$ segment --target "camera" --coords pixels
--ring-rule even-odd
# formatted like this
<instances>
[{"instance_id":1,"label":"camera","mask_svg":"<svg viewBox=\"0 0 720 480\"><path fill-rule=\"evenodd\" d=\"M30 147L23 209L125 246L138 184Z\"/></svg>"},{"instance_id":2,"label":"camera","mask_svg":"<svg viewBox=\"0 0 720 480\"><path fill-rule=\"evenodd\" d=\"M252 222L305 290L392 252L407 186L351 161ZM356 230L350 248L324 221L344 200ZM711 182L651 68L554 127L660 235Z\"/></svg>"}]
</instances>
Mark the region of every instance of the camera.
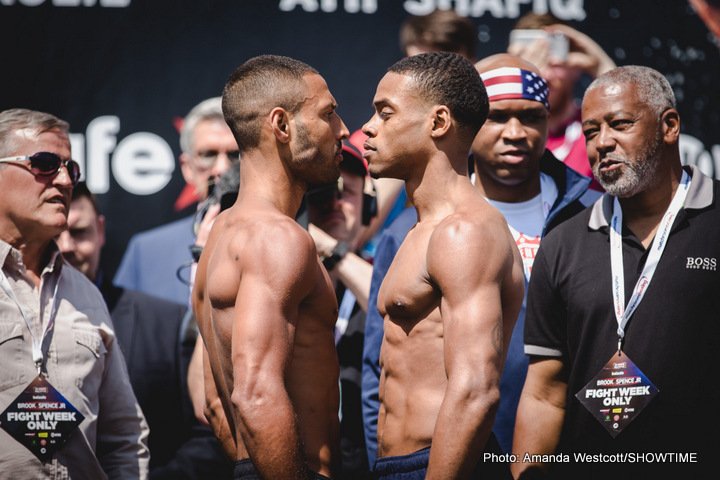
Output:
<instances>
[{"instance_id":1,"label":"camera","mask_svg":"<svg viewBox=\"0 0 720 480\"><path fill-rule=\"evenodd\" d=\"M237 198L238 194L240 178L240 167L239 162L233 162L229 169L216 179L210 178L208 184L208 197L198 205L194 219L194 231L196 234L200 224L211 206L219 203L221 212L233 205Z\"/></svg>"},{"instance_id":2,"label":"camera","mask_svg":"<svg viewBox=\"0 0 720 480\"><path fill-rule=\"evenodd\" d=\"M566 61L569 50L569 42L566 36L559 32L549 32L539 29L515 29L510 32L509 44L526 44L531 43L540 39L546 39L549 44L549 48L550 58L556 61Z\"/></svg>"}]
</instances>

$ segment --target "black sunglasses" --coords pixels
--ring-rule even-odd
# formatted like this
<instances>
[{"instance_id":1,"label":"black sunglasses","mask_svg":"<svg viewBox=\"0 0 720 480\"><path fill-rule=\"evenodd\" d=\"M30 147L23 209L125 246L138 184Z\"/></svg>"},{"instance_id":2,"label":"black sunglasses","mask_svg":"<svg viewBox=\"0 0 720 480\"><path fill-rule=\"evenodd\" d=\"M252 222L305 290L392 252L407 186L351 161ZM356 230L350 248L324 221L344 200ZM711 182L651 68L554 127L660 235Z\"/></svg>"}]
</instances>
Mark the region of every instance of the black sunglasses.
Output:
<instances>
[{"instance_id":1,"label":"black sunglasses","mask_svg":"<svg viewBox=\"0 0 720 480\"><path fill-rule=\"evenodd\" d=\"M25 162L29 162L29 170L33 175L43 177L51 177L56 175L62 166L65 166L73 186L77 184L80 178L80 167L78 163L72 159L66 160L61 159L58 155L50 152L39 152L29 156L20 156L0 158L0 163L13 163L26 165Z\"/></svg>"},{"instance_id":2,"label":"black sunglasses","mask_svg":"<svg viewBox=\"0 0 720 480\"><path fill-rule=\"evenodd\" d=\"M210 150L205 150L201 151L198 151L195 155L200 164L202 168L212 168L217 160L220 154L224 153L227 157L230 163L237 163L240 158L240 152L237 150L226 151Z\"/></svg>"}]
</instances>

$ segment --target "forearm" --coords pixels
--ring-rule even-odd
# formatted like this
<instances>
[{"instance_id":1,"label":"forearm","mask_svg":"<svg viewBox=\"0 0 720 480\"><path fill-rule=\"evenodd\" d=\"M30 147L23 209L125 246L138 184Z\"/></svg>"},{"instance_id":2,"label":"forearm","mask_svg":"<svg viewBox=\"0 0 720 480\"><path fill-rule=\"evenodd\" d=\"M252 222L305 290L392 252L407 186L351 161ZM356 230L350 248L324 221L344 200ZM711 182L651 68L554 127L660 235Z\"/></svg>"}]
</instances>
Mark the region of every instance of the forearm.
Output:
<instances>
[{"instance_id":1,"label":"forearm","mask_svg":"<svg viewBox=\"0 0 720 480\"><path fill-rule=\"evenodd\" d=\"M203 376L203 342L202 337L198 335L189 365L187 379L188 391L194 414L198 421L207 425L208 421L204 413L206 404L205 399L205 388Z\"/></svg>"},{"instance_id":2,"label":"forearm","mask_svg":"<svg viewBox=\"0 0 720 480\"><path fill-rule=\"evenodd\" d=\"M353 252L349 251L332 267L329 272L332 277L340 280L353 294L356 298L362 309L367 312L370 287L373 268L369 262ZM321 258L330 257L339 242L336 238L332 237L311 223L308 229L316 245L316 248Z\"/></svg>"},{"instance_id":3,"label":"forearm","mask_svg":"<svg viewBox=\"0 0 720 480\"><path fill-rule=\"evenodd\" d=\"M372 266L365 260L354 253L350 252L337 264L336 269L339 278L346 287L352 292L363 311L367 312L368 308L368 302L372 273Z\"/></svg>"},{"instance_id":4,"label":"forearm","mask_svg":"<svg viewBox=\"0 0 720 480\"><path fill-rule=\"evenodd\" d=\"M251 396L245 395L233 394L233 402L241 418L240 428L244 445L255 467L263 478L279 478L291 480L308 479L308 471L301 451L298 427L293 407L285 391L275 388L256 393Z\"/></svg>"},{"instance_id":5,"label":"forearm","mask_svg":"<svg viewBox=\"0 0 720 480\"><path fill-rule=\"evenodd\" d=\"M449 384L438 417L434 431L426 479L469 479L474 468L480 460L486 443L490 435L499 399L499 389L493 387L483 388L471 388L455 387Z\"/></svg>"},{"instance_id":6,"label":"forearm","mask_svg":"<svg viewBox=\"0 0 720 480\"><path fill-rule=\"evenodd\" d=\"M228 457L234 459L238 458L238 454L243 452L238 452L238 447L234 432L229 422L217 390L211 369L207 351L202 343L202 337L198 337L202 361L201 364L203 376L203 382L204 392L201 392L202 399L201 414L206 420L220 443L224 451ZM194 403L193 408L197 407Z\"/></svg>"},{"instance_id":7,"label":"forearm","mask_svg":"<svg viewBox=\"0 0 720 480\"><path fill-rule=\"evenodd\" d=\"M214 398L206 403L203 416L207 418L207 421L226 455L230 458L237 459L237 445L224 411L220 398Z\"/></svg>"},{"instance_id":8,"label":"forearm","mask_svg":"<svg viewBox=\"0 0 720 480\"><path fill-rule=\"evenodd\" d=\"M513 453L522 459L526 454L551 454L555 453L559 441L564 415L564 409L525 394L521 398L517 413L513 441ZM522 473L530 469L546 469L545 465L537 462L516 462L511 465L511 471L514 478L519 478Z\"/></svg>"}]
</instances>

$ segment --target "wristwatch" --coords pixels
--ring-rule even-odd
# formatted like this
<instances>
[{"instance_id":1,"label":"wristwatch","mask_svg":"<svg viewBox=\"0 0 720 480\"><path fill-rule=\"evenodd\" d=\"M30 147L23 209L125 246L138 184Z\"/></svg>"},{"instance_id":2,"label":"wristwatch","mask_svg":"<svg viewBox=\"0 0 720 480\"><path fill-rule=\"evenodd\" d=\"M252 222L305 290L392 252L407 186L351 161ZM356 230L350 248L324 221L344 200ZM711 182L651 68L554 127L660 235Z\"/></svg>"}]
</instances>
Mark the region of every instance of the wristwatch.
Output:
<instances>
[{"instance_id":1,"label":"wristwatch","mask_svg":"<svg viewBox=\"0 0 720 480\"><path fill-rule=\"evenodd\" d=\"M338 262L349 252L349 245L345 242L339 241L334 248L329 256L324 257L322 260L323 265L324 265L328 272L332 271L335 267Z\"/></svg>"}]
</instances>

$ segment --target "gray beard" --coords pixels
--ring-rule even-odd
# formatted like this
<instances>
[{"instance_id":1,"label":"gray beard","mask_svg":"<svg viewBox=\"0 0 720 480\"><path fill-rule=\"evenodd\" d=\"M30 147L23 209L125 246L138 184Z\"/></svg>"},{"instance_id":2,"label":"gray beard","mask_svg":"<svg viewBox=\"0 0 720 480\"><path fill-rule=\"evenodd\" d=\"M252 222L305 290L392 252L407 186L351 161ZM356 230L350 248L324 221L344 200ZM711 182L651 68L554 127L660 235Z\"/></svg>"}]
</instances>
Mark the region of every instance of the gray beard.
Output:
<instances>
[{"instance_id":1,"label":"gray beard","mask_svg":"<svg viewBox=\"0 0 720 480\"><path fill-rule=\"evenodd\" d=\"M624 163L624 167L621 171L617 171L603 173L599 172L599 162L593 167L593 174L604 189L609 194L621 198L631 197L645 190L654 184L660 160L657 154L661 143L661 138L659 134L655 141L644 150L639 153L635 161L631 161L626 158L610 155L613 160L619 161Z\"/></svg>"}]
</instances>

